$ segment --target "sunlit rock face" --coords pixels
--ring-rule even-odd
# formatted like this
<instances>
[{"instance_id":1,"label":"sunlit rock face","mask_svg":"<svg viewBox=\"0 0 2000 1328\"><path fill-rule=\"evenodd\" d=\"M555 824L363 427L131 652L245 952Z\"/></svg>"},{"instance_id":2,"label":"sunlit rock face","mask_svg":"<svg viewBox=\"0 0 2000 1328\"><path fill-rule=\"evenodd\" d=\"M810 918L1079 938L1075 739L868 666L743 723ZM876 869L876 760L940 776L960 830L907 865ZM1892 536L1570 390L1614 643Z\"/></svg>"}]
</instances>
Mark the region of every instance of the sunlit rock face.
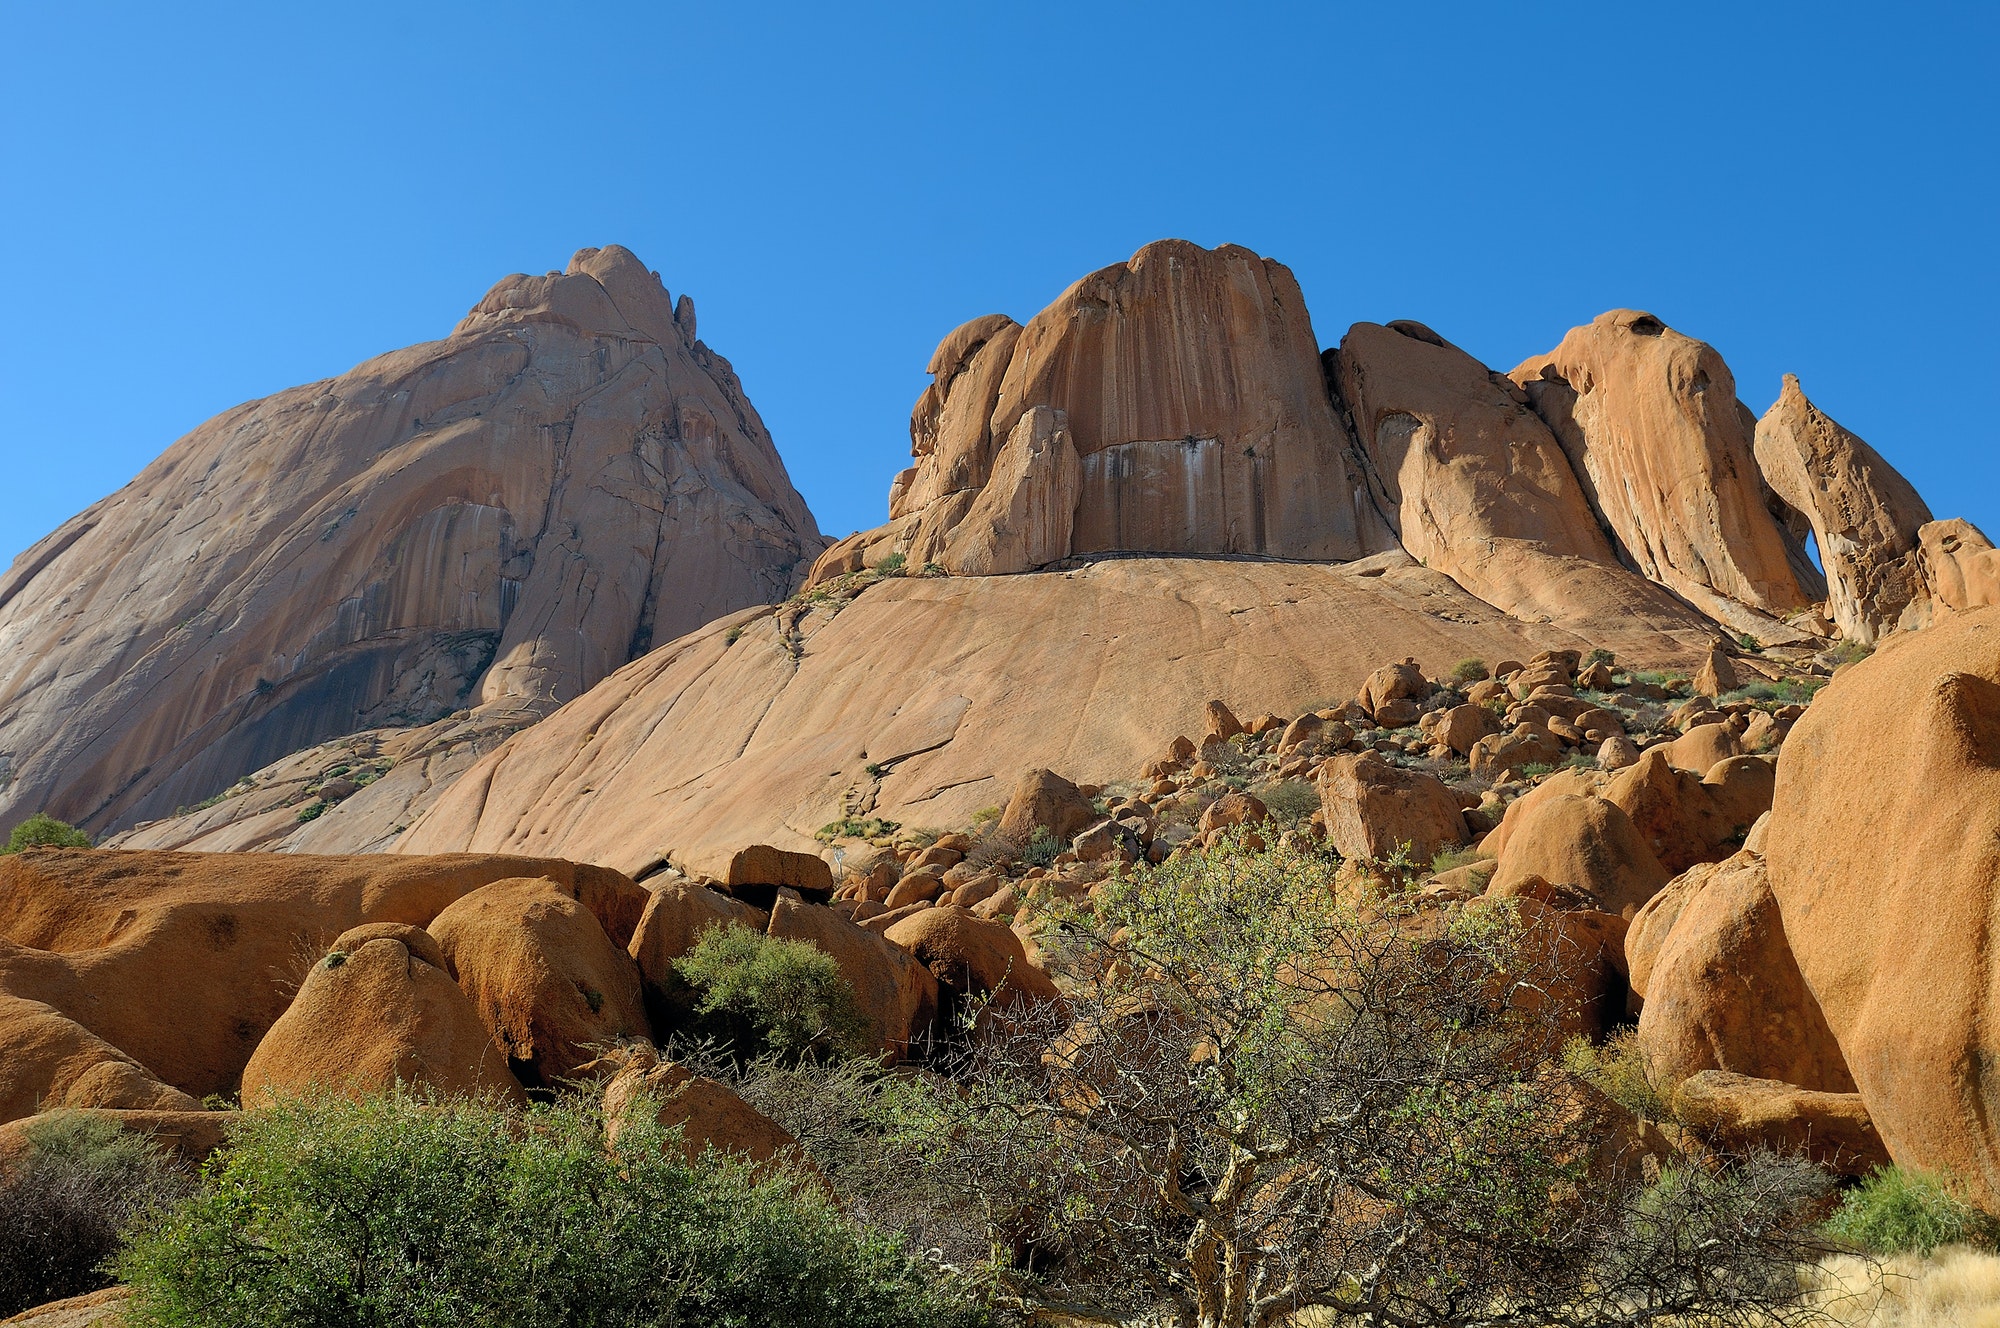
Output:
<instances>
[{"instance_id":1,"label":"sunlit rock face","mask_svg":"<svg viewBox=\"0 0 2000 1328\"><path fill-rule=\"evenodd\" d=\"M631 658L727 612L784 597L824 543L728 363L696 339L692 301L679 301L626 249L581 250L565 272L503 279L445 339L382 355L342 375L233 408L179 440L134 480L23 554L0 584L0 824L41 809L101 832L167 814L220 792L240 776L330 736L386 725L423 724L477 705L546 709L572 699Z\"/></svg>"}]
</instances>

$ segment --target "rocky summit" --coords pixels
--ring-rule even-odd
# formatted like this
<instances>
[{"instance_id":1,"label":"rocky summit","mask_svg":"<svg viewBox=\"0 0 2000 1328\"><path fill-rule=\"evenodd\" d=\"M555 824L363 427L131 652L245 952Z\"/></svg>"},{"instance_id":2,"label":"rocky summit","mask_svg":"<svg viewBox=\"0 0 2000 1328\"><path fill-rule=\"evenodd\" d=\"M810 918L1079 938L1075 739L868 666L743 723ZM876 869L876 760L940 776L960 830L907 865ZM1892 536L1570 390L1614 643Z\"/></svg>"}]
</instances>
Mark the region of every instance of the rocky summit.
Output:
<instances>
[{"instance_id":1,"label":"rocky summit","mask_svg":"<svg viewBox=\"0 0 2000 1328\"><path fill-rule=\"evenodd\" d=\"M565 1165L620 1193L660 1158L700 1171L734 1155L733 1184L921 1237L938 1261L996 1259L987 1291L1140 1311L1129 1270L1167 1268L1222 1306L1201 1324L1268 1323L1400 1277L1406 1307L1464 1277L1468 1299L1383 1322L1466 1323L1501 1303L1557 1306L1535 1322L1677 1321L1752 1322L1775 1322L1883 1210L1921 1201L1979 1240L2000 1197L1995 984L1987 951L2000 851L2000 551L1965 520L1937 520L1910 483L1788 378L1760 418L1715 349L1640 310L1610 310L1503 373L1416 321L1361 322L1324 347L1288 269L1244 249L1163 241L1079 281L1029 321L980 316L938 344L881 526L825 541L729 366L695 337L694 311L624 249L581 250L565 272L501 281L449 336L219 416L19 560L0 586L0 809L23 824L0 867L0 1186L26 1184L49 1129L90 1130L268 1185L268 1129L343 1120L385 1155L451 1121L525 1151L584 1141ZM1288 1260L1293 1288L1252 1315L1215 1269ZM500 1128L537 1101L548 1129Z\"/></svg>"},{"instance_id":2,"label":"rocky summit","mask_svg":"<svg viewBox=\"0 0 2000 1328\"><path fill-rule=\"evenodd\" d=\"M476 709L506 730L580 695L628 660L730 611L784 597L824 544L730 365L697 338L693 301L670 293L627 249L580 250L564 272L500 281L443 340L383 355L339 376L234 408L183 437L134 480L24 553L0 582L0 817L43 810L98 832L125 828L213 798L259 768L323 740L363 730L424 724Z\"/></svg>"}]
</instances>

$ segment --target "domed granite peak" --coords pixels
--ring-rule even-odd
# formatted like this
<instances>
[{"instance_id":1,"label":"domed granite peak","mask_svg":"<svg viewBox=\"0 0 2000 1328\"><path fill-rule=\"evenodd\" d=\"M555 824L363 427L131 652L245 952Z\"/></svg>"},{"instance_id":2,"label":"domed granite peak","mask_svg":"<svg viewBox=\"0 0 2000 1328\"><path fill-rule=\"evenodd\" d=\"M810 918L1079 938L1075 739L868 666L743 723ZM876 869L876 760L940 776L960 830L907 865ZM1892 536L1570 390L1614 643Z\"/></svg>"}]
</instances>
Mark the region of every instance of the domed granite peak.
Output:
<instances>
[{"instance_id":1,"label":"domed granite peak","mask_svg":"<svg viewBox=\"0 0 2000 1328\"><path fill-rule=\"evenodd\" d=\"M0 824L42 809L101 833L167 814L225 791L239 777L336 734L428 722L472 706L542 711L575 697L632 657L730 611L783 598L825 543L728 363L693 338L693 316L628 249L582 249L564 272L499 281L445 339L378 356L344 374L227 410L179 440L129 484L23 554L0 583Z\"/></svg>"}]
</instances>

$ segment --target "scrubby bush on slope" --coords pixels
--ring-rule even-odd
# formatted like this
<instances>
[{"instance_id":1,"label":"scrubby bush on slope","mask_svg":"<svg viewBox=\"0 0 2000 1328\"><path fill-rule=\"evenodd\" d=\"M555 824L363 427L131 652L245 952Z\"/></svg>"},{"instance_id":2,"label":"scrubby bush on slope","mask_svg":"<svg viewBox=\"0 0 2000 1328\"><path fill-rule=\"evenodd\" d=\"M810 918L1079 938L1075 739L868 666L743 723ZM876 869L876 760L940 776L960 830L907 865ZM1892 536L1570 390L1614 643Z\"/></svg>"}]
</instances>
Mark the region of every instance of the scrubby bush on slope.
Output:
<instances>
[{"instance_id":1,"label":"scrubby bush on slope","mask_svg":"<svg viewBox=\"0 0 2000 1328\"><path fill-rule=\"evenodd\" d=\"M400 1095L354 1102L330 1098L285 1103L250 1115L193 1198L139 1232L118 1268L134 1289L133 1328L405 1328L409 1325L686 1328L943 1328L975 1321L972 1312L933 1285L897 1242L852 1226L814 1187L783 1175L758 1183L743 1166L708 1155L693 1165L646 1111L629 1113L612 1151L596 1105L565 1104L517 1116L474 1102L431 1103Z\"/></svg>"}]
</instances>

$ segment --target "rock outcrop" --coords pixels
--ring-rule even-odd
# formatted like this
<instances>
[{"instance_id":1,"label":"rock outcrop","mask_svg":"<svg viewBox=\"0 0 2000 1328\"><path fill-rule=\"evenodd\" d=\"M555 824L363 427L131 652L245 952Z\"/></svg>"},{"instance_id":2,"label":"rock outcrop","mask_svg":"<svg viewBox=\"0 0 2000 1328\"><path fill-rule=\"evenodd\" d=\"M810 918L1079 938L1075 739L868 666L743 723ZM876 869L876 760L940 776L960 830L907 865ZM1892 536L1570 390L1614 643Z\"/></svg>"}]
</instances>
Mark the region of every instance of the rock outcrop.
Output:
<instances>
[{"instance_id":1,"label":"rock outcrop","mask_svg":"<svg viewBox=\"0 0 2000 1328\"><path fill-rule=\"evenodd\" d=\"M728 363L695 338L691 302L678 317L668 291L626 249L580 250L565 272L504 279L443 340L376 357L345 374L226 411L177 442L126 487L79 515L18 558L0 582L0 824L41 809L99 832L166 815L222 792L243 775L333 736L388 725L422 724L475 705L544 709L572 699L638 653L739 608L783 597L824 544Z\"/></svg>"},{"instance_id":2,"label":"rock outcrop","mask_svg":"<svg viewBox=\"0 0 2000 1328\"><path fill-rule=\"evenodd\" d=\"M1953 1172L1986 1204L2000 1200L2000 1043L1995 1034L2000 973L1989 938L2000 897L2000 607L1956 613L1924 631L1891 635L1869 659L1841 670L1794 727L1787 741L1764 843L1770 881L1800 973L1817 999L1882 1141L1899 1165Z\"/></svg>"},{"instance_id":3,"label":"rock outcrop","mask_svg":"<svg viewBox=\"0 0 2000 1328\"><path fill-rule=\"evenodd\" d=\"M1930 600L1927 618L2000 603L2000 553L1983 533L1966 520L1953 519L1928 523L1919 530L1919 558Z\"/></svg>"},{"instance_id":4,"label":"rock outcrop","mask_svg":"<svg viewBox=\"0 0 2000 1328\"><path fill-rule=\"evenodd\" d=\"M1712 347L1672 330L1651 314L1616 309L1570 331L1552 352L1526 360L1511 373L1569 457L1594 509L1632 566L1717 621L1766 642L1800 637L1780 620L1817 600L1824 593L1800 540L1771 513L1753 447L1754 420L1737 400L1733 375Z\"/></svg>"},{"instance_id":5,"label":"rock outcrop","mask_svg":"<svg viewBox=\"0 0 2000 1328\"><path fill-rule=\"evenodd\" d=\"M1700 616L1620 563L1562 447L1517 386L1418 323L1356 324L1326 359L1328 374L1350 414L1378 501L1405 549L1425 565L1444 572L1469 591L1515 617L1567 626L1597 640L1606 621L1630 618L1663 633L1689 633L1690 642L1709 629Z\"/></svg>"},{"instance_id":6,"label":"rock outcrop","mask_svg":"<svg viewBox=\"0 0 2000 1328\"><path fill-rule=\"evenodd\" d=\"M1787 373L1779 399L1756 424L1754 444L1756 460L1766 481L1784 503L1808 519L1824 565L1830 617L1847 638L1869 644L1902 624L1907 610L1927 593L1918 551L1920 530L1932 515L1912 485L1869 445L1824 414L1805 396L1796 377Z\"/></svg>"},{"instance_id":7,"label":"rock outcrop","mask_svg":"<svg viewBox=\"0 0 2000 1328\"><path fill-rule=\"evenodd\" d=\"M1298 559L1351 560L1394 548L1394 538L1367 497L1358 458L1321 381L1316 340L1296 281L1285 266L1233 245L1210 249L1167 239L1080 280L1022 328L999 314L975 320L947 335L930 362L934 381L913 410L913 467L899 475L891 489L891 526L836 544L813 570L814 583L901 552L913 567L930 563L972 574L1025 571L1072 554L1133 551L1167 554L1259 554ZM1074 510L1033 512L1032 502L1065 500Z\"/></svg>"}]
</instances>

